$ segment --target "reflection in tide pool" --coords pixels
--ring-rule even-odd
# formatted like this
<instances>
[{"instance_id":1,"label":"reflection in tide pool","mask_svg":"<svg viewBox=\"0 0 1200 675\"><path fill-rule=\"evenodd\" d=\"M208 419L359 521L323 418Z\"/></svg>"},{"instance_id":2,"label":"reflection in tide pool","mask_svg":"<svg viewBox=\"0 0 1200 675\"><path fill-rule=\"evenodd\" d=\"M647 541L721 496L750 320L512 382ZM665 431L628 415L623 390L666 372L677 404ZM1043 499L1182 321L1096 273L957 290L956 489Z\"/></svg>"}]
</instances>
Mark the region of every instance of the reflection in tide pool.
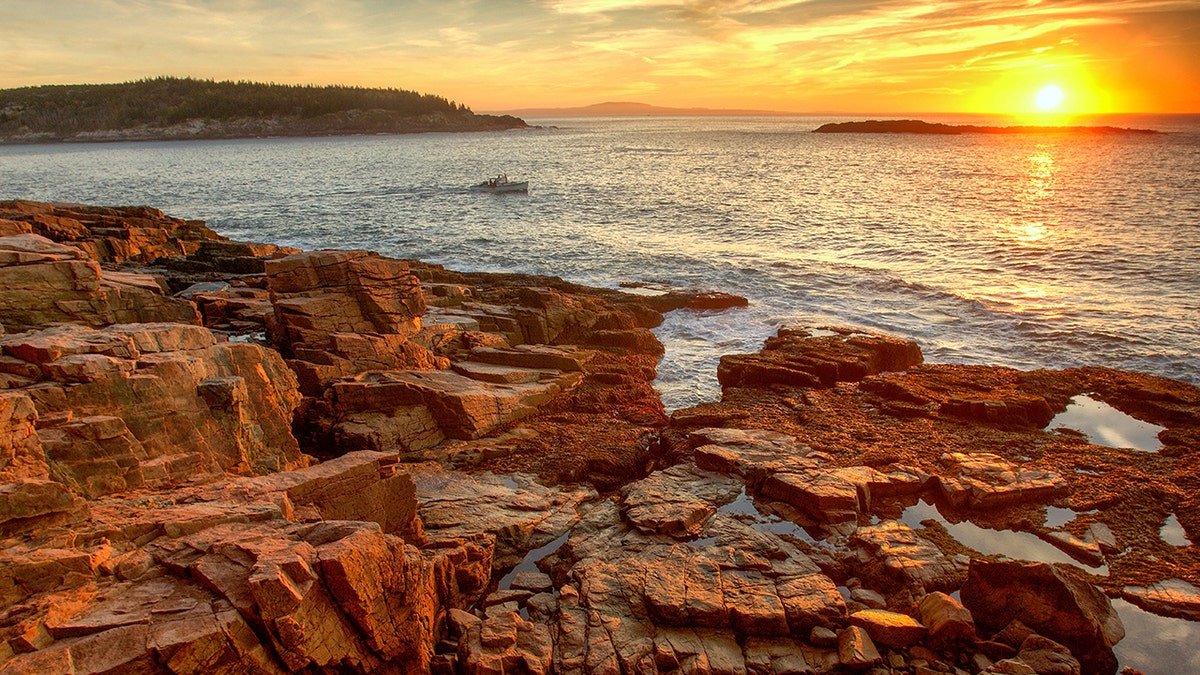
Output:
<instances>
[{"instance_id":1,"label":"reflection in tide pool","mask_svg":"<svg viewBox=\"0 0 1200 675\"><path fill-rule=\"evenodd\" d=\"M1114 408L1103 402L1084 395L1073 397L1066 410L1053 418L1047 428L1063 427L1084 433L1090 443L1117 448L1129 448L1149 452L1157 452L1162 446L1157 434L1165 429L1163 427L1140 421Z\"/></svg>"},{"instance_id":2,"label":"reflection in tide pool","mask_svg":"<svg viewBox=\"0 0 1200 675\"><path fill-rule=\"evenodd\" d=\"M779 535L786 535L803 540L810 544L817 546L825 546L825 544L811 535L801 526L795 523L777 516L762 513L755 505L752 498L748 495L744 487L735 500L719 508L717 512L745 521L754 529L760 532L767 532Z\"/></svg>"},{"instance_id":3,"label":"reflection in tide pool","mask_svg":"<svg viewBox=\"0 0 1200 675\"><path fill-rule=\"evenodd\" d=\"M1200 623L1155 615L1121 599L1112 599L1112 604L1124 625L1127 636L1113 647L1121 668L1130 667L1149 675L1175 675L1185 673L1200 673Z\"/></svg>"},{"instance_id":4,"label":"reflection in tide pool","mask_svg":"<svg viewBox=\"0 0 1200 675\"><path fill-rule=\"evenodd\" d=\"M900 520L910 527L919 528L922 520L934 520L940 523L954 539L960 543L985 555L999 555L1014 559L1050 563L1064 563L1074 565L1092 574L1103 576L1108 576L1108 566L1090 567L1082 564L1050 544L1030 533L1008 530L992 530L978 526L968 521L951 523L932 505L922 500L915 505L905 508Z\"/></svg>"},{"instance_id":5,"label":"reflection in tide pool","mask_svg":"<svg viewBox=\"0 0 1200 675\"><path fill-rule=\"evenodd\" d=\"M1057 529L1062 527L1073 519L1078 513L1071 509L1051 506L1047 506L1046 511L1045 526L1050 529Z\"/></svg>"},{"instance_id":6,"label":"reflection in tide pool","mask_svg":"<svg viewBox=\"0 0 1200 675\"><path fill-rule=\"evenodd\" d=\"M1175 514L1171 514L1166 521L1160 530L1160 538L1166 543L1170 545L1179 547L1188 546L1192 543L1188 538L1182 525Z\"/></svg>"},{"instance_id":7,"label":"reflection in tide pool","mask_svg":"<svg viewBox=\"0 0 1200 675\"><path fill-rule=\"evenodd\" d=\"M498 590L509 590L516 574L523 571L538 572L537 563L546 557L555 552L565 544L571 534L569 530L547 544L528 552L520 563L502 577L498 584Z\"/></svg>"}]
</instances>

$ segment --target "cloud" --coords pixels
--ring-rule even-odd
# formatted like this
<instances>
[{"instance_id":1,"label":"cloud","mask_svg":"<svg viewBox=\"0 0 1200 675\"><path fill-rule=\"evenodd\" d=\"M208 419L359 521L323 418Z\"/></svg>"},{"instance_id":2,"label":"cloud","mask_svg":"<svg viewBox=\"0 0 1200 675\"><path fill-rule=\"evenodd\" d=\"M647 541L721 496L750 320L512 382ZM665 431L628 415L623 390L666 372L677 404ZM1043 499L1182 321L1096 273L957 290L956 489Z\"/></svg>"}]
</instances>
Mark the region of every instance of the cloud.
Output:
<instances>
[{"instance_id":1,"label":"cloud","mask_svg":"<svg viewBox=\"0 0 1200 675\"><path fill-rule=\"evenodd\" d=\"M653 93L663 105L723 107L820 106L822 99L858 91L870 97L965 90L1006 69L1092 64L1134 58L1135 48L1174 55L1173 70L1193 82L1200 78L1194 35L1200 30L1200 7L1192 0L961 0L406 0L362 0L334 3L315 0L6 0L0 3L0 36L8 57L0 62L0 86L63 82L110 81L165 74L233 79L396 86L434 92L479 107L586 104L628 92ZM1123 72L1138 73L1138 65L1123 63Z\"/></svg>"}]
</instances>

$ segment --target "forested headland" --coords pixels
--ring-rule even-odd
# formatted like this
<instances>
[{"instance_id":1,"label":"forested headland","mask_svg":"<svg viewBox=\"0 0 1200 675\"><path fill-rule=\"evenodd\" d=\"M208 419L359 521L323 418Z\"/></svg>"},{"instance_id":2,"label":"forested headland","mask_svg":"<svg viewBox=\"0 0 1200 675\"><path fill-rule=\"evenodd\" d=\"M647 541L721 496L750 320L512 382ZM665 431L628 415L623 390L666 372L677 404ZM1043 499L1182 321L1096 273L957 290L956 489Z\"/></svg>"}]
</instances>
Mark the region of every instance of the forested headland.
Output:
<instances>
[{"instance_id":1,"label":"forested headland","mask_svg":"<svg viewBox=\"0 0 1200 675\"><path fill-rule=\"evenodd\" d=\"M255 137L491 130L526 127L522 120L509 116L475 115L468 107L439 96L391 88L270 84L244 81L235 82L166 77L115 84L57 85L0 89L0 142L13 143Z\"/></svg>"}]
</instances>

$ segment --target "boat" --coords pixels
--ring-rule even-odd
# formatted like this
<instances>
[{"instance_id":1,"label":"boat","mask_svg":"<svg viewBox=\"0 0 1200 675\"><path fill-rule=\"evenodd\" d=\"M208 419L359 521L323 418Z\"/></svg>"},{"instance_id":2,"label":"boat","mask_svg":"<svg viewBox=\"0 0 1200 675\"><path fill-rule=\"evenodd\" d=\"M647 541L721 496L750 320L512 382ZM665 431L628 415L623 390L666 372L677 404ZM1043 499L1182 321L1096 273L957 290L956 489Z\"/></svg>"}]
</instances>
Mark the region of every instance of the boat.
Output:
<instances>
[{"instance_id":1,"label":"boat","mask_svg":"<svg viewBox=\"0 0 1200 675\"><path fill-rule=\"evenodd\" d=\"M471 186L473 190L485 191L497 193L524 192L528 192L528 181L510 181L506 174L500 174L493 178L490 178L478 184Z\"/></svg>"}]
</instances>

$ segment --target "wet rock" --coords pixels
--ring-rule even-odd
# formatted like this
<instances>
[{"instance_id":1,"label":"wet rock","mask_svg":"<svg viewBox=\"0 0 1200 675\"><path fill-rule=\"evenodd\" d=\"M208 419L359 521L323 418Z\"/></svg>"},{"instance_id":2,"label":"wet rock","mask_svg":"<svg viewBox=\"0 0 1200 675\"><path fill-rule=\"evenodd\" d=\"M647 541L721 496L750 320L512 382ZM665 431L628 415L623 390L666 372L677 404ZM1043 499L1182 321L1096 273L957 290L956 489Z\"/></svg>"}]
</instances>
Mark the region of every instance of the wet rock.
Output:
<instances>
[{"instance_id":1,"label":"wet rock","mask_svg":"<svg viewBox=\"0 0 1200 675\"><path fill-rule=\"evenodd\" d=\"M1099 544L1081 539L1068 532L1062 531L1052 531L1045 534L1044 538L1052 544L1072 557L1092 567L1096 567L1104 563L1104 558Z\"/></svg>"},{"instance_id":2,"label":"wet rock","mask_svg":"<svg viewBox=\"0 0 1200 675\"><path fill-rule=\"evenodd\" d=\"M1016 660L1024 663L1031 667L1038 675L1081 675L1081 664L1066 647L1058 643L1038 635L1031 635L1023 642L1017 655Z\"/></svg>"},{"instance_id":3,"label":"wet rock","mask_svg":"<svg viewBox=\"0 0 1200 675\"><path fill-rule=\"evenodd\" d=\"M722 292L691 292L671 291L663 294L640 296L641 300L660 312L667 312L685 308L695 310L718 310L745 306L749 304L746 298Z\"/></svg>"},{"instance_id":4,"label":"wet rock","mask_svg":"<svg viewBox=\"0 0 1200 675\"><path fill-rule=\"evenodd\" d=\"M1180 579L1168 579L1145 587L1132 586L1124 588L1121 597L1139 606L1159 614L1187 619L1193 621L1200 621L1200 590L1192 584Z\"/></svg>"},{"instance_id":5,"label":"wet rock","mask_svg":"<svg viewBox=\"0 0 1200 675\"><path fill-rule=\"evenodd\" d=\"M1080 662L1085 674L1110 674L1116 671L1116 661L1111 647L1124 636L1124 627L1108 599L1100 590L1066 570L1042 563L995 562L972 560L967 581L961 592L964 606L971 610L977 624L988 630L997 630L1017 618L1039 634L1066 646Z\"/></svg>"},{"instance_id":6,"label":"wet rock","mask_svg":"<svg viewBox=\"0 0 1200 675\"><path fill-rule=\"evenodd\" d=\"M929 632L929 644L939 648L947 648L960 644L969 644L974 642L976 638L975 624L971 613L958 600L942 592L934 591L922 598L918 607L921 623L927 627Z\"/></svg>"}]
</instances>

